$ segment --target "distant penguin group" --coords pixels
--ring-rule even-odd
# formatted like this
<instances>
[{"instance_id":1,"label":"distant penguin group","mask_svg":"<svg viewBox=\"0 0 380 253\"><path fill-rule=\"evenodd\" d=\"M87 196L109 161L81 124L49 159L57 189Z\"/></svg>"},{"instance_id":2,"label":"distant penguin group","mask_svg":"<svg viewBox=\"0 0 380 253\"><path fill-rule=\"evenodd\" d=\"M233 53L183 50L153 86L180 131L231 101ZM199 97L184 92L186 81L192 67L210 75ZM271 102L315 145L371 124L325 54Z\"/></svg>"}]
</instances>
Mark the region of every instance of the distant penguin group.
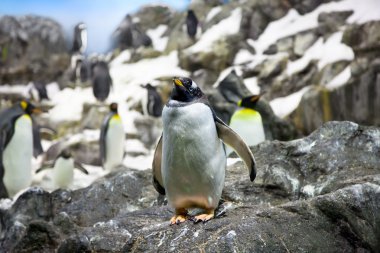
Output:
<instances>
[{"instance_id":1,"label":"distant penguin group","mask_svg":"<svg viewBox=\"0 0 380 253\"><path fill-rule=\"evenodd\" d=\"M1 112L0 117L0 175L1 179L0 186L0 197L4 198L5 197L12 196L22 189L23 189L29 186L32 180L31 161L32 156L36 157L43 152L38 128L31 116L36 113L40 113L42 111L27 100L23 100L12 107Z\"/></svg>"}]
</instances>

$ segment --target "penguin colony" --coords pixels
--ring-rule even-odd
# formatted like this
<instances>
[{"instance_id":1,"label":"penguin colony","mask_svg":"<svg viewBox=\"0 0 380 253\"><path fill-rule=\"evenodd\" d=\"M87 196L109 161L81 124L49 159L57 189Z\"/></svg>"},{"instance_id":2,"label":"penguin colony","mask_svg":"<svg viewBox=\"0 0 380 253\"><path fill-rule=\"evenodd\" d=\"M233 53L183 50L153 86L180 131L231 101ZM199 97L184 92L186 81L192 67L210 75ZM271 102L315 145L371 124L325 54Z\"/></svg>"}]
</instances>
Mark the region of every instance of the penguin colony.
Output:
<instances>
[{"instance_id":1,"label":"penguin colony","mask_svg":"<svg viewBox=\"0 0 380 253\"><path fill-rule=\"evenodd\" d=\"M239 109L233 114L229 126L217 117L206 96L194 81L185 77L173 78L173 88L168 102L163 106L161 98L155 87L150 84L140 86L147 90L147 95L143 100L143 114L155 117L162 117L163 131L155 150L152 164L153 184L158 193L166 196L169 204L174 208L175 214L170 220L170 224L178 224L187 220L207 222L214 217L223 190L227 157L233 149L242 159L248 169L248 175L252 182L256 176L255 158L248 147L266 140L260 114L254 108L260 96L252 96L244 98L237 103ZM31 115L42 112L29 101L21 100L20 102L0 113L0 198L11 197L21 190L30 186L32 178L31 162L32 156L36 157L43 152L38 128ZM125 134L122 121L118 113L118 105L112 102L101 126L99 142L101 165L109 173L123 164ZM63 145L58 145L56 159L44 163L35 173L52 168L52 180L55 188L69 188L73 182L73 172L75 167L85 174L89 173L72 155L69 149ZM107 63L96 58L89 67L92 78L93 94L97 100L104 103L108 97L112 86L112 82ZM75 77L84 82L83 74L86 67L84 54L87 44L87 33L85 24L81 23L75 27L73 47L72 68ZM133 47L136 43L135 34L139 31L132 21L131 16L127 15L117 31L121 48ZM197 32L198 20L194 12L189 9L186 19L187 35L194 40ZM34 101L40 102L48 98L44 83L35 82L29 92ZM151 40L140 34L140 45L151 45ZM202 213L190 217L189 212L193 208L201 209Z\"/></svg>"}]
</instances>

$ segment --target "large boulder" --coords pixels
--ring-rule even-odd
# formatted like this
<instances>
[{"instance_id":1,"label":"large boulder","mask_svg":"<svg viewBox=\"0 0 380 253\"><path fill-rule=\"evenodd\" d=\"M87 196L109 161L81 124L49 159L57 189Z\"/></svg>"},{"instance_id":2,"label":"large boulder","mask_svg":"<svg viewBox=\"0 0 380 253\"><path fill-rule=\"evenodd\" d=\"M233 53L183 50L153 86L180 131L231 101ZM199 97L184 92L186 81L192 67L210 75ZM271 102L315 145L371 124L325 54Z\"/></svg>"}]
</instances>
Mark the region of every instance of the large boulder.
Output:
<instances>
[{"instance_id":1,"label":"large boulder","mask_svg":"<svg viewBox=\"0 0 380 253\"><path fill-rule=\"evenodd\" d=\"M151 171L138 171L125 169L108 175L86 188L74 191L59 190L49 193L37 188L32 188L24 193L7 209L1 209L1 222L0 245L5 252L55 251L62 252L72 251L89 252L153 252L160 251L171 252L181 250L272 252L278 251L327 252L377 252L379 247L380 225L380 157L376 154L380 153L380 128L366 127L349 122L330 122L306 138L288 142L265 142L252 149L257 161L258 174L254 183L250 182L247 171L240 161L228 167L222 203L217 211L217 218L205 224L186 223L171 227L168 221L174 210L164 205L166 201L154 191L151 181Z\"/></svg>"},{"instance_id":2,"label":"large boulder","mask_svg":"<svg viewBox=\"0 0 380 253\"><path fill-rule=\"evenodd\" d=\"M51 19L37 16L22 16L17 18L10 16L4 16L0 18L0 50L1 54L0 63L0 83L28 83L30 80L48 82L54 81L63 74L69 64L69 56L62 28L59 24Z\"/></svg>"}]
</instances>

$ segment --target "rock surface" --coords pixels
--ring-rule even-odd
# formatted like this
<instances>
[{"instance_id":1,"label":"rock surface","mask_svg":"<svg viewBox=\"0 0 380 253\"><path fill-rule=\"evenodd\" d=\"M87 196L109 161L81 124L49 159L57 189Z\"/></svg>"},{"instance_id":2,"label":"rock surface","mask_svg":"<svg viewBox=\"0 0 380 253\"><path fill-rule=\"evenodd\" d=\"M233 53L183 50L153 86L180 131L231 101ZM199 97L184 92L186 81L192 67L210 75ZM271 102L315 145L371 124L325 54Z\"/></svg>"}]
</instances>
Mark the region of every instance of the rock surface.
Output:
<instances>
[{"instance_id":1,"label":"rock surface","mask_svg":"<svg viewBox=\"0 0 380 253\"><path fill-rule=\"evenodd\" d=\"M328 122L308 137L288 142L265 142L252 149L257 161L258 175L254 183L250 182L242 162L235 163L228 168L221 206L217 212L217 218L205 224L194 224L188 221L177 226L168 226L168 220L172 214L171 208L165 206L165 200L155 192L151 182L151 172L125 169L108 175L86 188L74 191L57 191L49 193L37 188L32 188L20 196L10 208L1 211L0 247L7 252L50 252L55 250L59 252L173 252L180 251L233 252L379 252L380 220L380 128L366 127L349 122Z\"/></svg>"},{"instance_id":2,"label":"rock surface","mask_svg":"<svg viewBox=\"0 0 380 253\"><path fill-rule=\"evenodd\" d=\"M16 83L27 83L30 81L39 81L48 82L55 81L67 69L70 60L68 54L62 28L58 23L50 19L37 16L22 16L17 18L9 16L3 16L0 20L0 50L1 54L0 61L0 83L7 83L11 84Z\"/></svg>"}]
</instances>

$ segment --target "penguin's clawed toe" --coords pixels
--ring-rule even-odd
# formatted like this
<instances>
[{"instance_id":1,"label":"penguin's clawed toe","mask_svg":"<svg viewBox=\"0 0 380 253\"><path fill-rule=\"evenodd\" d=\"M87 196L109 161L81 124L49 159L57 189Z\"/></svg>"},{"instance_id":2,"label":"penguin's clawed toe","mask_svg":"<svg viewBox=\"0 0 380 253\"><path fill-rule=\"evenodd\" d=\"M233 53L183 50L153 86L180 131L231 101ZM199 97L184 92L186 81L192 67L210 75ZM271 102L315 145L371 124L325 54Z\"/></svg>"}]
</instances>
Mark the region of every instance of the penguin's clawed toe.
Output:
<instances>
[{"instance_id":1,"label":"penguin's clawed toe","mask_svg":"<svg viewBox=\"0 0 380 253\"><path fill-rule=\"evenodd\" d=\"M201 214L196 216L192 218L192 221L195 223L201 222L205 223L210 220L214 218L214 211L210 212L212 213Z\"/></svg>"},{"instance_id":2,"label":"penguin's clawed toe","mask_svg":"<svg viewBox=\"0 0 380 253\"><path fill-rule=\"evenodd\" d=\"M172 225L177 224L177 225L181 223L186 221L187 217L187 215L181 214L177 214L173 216L170 220L170 224Z\"/></svg>"}]
</instances>

